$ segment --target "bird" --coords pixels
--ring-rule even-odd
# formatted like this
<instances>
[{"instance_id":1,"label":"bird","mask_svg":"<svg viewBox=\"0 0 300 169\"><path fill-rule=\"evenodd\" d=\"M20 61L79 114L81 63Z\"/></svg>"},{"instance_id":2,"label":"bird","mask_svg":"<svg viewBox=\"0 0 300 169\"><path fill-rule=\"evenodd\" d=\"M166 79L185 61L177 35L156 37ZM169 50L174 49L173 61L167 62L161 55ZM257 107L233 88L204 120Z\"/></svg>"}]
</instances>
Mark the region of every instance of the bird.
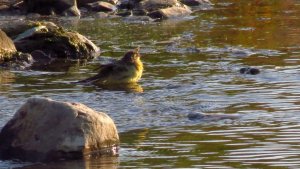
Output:
<instances>
[{"instance_id":1,"label":"bird","mask_svg":"<svg viewBox=\"0 0 300 169\"><path fill-rule=\"evenodd\" d=\"M140 50L139 46L133 50L129 51L120 59L112 63L101 65L98 74L92 77L79 81L79 83L87 83L104 85L109 84L122 84L135 83L139 81L141 79L143 71L143 64L141 60Z\"/></svg>"}]
</instances>

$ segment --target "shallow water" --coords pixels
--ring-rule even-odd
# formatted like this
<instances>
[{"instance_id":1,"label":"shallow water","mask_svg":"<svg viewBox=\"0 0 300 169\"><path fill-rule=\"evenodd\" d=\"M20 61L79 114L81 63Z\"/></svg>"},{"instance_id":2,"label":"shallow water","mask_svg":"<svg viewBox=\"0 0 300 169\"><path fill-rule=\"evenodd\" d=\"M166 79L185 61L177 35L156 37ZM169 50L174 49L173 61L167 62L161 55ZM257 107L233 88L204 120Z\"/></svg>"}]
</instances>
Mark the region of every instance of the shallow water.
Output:
<instances>
[{"instance_id":1,"label":"shallow water","mask_svg":"<svg viewBox=\"0 0 300 169\"><path fill-rule=\"evenodd\" d=\"M102 50L102 57L87 63L74 63L61 70L33 71L0 71L0 128L9 120L20 105L29 97L49 97L55 100L81 102L97 110L107 112L117 124L121 138L120 157L92 159L48 164L34 164L15 161L0 161L0 168L24 168L28 169L43 168L87 168L91 169L102 168L266 168L300 168L300 147L298 143L300 138L300 100L300 1L294 0L277 1L259 0L245 0L238 2L232 0L220 1L216 0L213 9L195 11L192 17L181 20L170 20L159 22L126 22L119 19L97 19L89 18L56 20L66 27L76 30L93 40ZM76 85L69 83L93 75L98 64L120 56L125 52L140 45L146 70L138 85L121 88L104 89L99 87ZM191 121L186 117L189 112L240 114L241 119L216 121ZM261 69L261 73L257 75L240 75L239 68L251 66ZM9 19L1 18L2 22Z\"/></svg>"}]
</instances>

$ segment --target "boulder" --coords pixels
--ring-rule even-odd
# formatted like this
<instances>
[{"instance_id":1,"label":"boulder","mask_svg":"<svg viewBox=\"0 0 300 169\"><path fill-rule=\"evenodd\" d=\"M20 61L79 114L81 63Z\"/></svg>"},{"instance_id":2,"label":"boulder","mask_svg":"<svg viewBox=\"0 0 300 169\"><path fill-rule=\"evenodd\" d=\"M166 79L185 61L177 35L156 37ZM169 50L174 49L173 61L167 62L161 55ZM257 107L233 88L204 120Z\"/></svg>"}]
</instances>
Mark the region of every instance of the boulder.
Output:
<instances>
[{"instance_id":1,"label":"boulder","mask_svg":"<svg viewBox=\"0 0 300 169\"><path fill-rule=\"evenodd\" d=\"M92 42L82 35L74 31L69 31L57 26L51 22L32 22L27 24L32 28L24 26L19 28L26 28L28 29L16 36L12 35L16 38L14 39L17 50L22 52L31 53L34 51L39 50L43 52L47 55L51 56L51 58L74 59L91 59L100 54L100 49Z\"/></svg>"},{"instance_id":2,"label":"boulder","mask_svg":"<svg viewBox=\"0 0 300 169\"><path fill-rule=\"evenodd\" d=\"M3 32L0 28L0 63L4 62L6 60L10 59L14 53L15 54L17 52L16 48L12 40L7 36L5 32Z\"/></svg>"},{"instance_id":3,"label":"boulder","mask_svg":"<svg viewBox=\"0 0 300 169\"><path fill-rule=\"evenodd\" d=\"M44 15L54 15L56 14L68 16L80 16L80 12L77 7L77 1L75 0L24 0L24 5L26 6L27 12L28 13L38 13Z\"/></svg>"},{"instance_id":4,"label":"boulder","mask_svg":"<svg viewBox=\"0 0 300 169\"><path fill-rule=\"evenodd\" d=\"M116 6L115 6L110 3L101 1L97 1L97 2L87 4L87 8L94 11L99 12L110 12L115 11L117 10Z\"/></svg>"},{"instance_id":5,"label":"boulder","mask_svg":"<svg viewBox=\"0 0 300 169\"><path fill-rule=\"evenodd\" d=\"M189 7L184 5L185 6L175 6L162 9L157 10L150 13L147 15L150 16L152 18L166 19L175 18L184 17L190 15L192 12L190 8Z\"/></svg>"},{"instance_id":6,"label":"boulder","mask_svg":"<svg viewBox=\"0 0 300 169\"><path fill-rule=\"evenodd\" d=\"M119 142L119 136L115 125L112 119L104 113L95 111L85 105L78 103L60 102L44 98L30 98L15 114L11 120L3 127L0 133L0 159L8 159L15 158L28 161L49 161L67 159L78 159L92 155L110 155L108 156L116 155Z\"/></svg>"}]
</instances>

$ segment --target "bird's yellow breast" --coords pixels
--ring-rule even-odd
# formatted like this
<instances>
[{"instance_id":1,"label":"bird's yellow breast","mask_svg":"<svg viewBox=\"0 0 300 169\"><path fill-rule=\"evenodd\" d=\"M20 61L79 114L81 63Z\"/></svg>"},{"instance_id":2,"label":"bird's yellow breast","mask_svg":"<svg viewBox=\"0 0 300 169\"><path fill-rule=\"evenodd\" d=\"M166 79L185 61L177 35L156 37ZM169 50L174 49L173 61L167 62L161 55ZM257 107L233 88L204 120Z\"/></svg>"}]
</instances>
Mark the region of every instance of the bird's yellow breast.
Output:
<instances>
[{"instance_id":1,"label":"bird's yellow breast","mask_svg":"<svg viewBox=\"0 0 300 169\"><path fill-rule=\"evenodd\" d=\"M123 71L118 71L110 75L105 81L105 83L115 84L116 83L134 83L140 80L142 76L143 70L143 65L141 61L138 62L134 64L124 66L125 68L125 70Z\"/></svg>"}]
</instances>

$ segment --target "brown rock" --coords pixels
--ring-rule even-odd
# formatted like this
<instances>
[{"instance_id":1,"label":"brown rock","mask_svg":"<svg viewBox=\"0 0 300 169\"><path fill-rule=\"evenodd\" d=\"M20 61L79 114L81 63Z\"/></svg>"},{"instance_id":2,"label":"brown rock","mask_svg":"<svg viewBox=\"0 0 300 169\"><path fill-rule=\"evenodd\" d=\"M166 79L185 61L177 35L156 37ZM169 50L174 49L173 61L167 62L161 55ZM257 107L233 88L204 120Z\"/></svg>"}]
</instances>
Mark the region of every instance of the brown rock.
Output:
<instances>
[{"instance_id":1,"label":"brown rock","mask_svg":"<svg viewBox=\"0 0 300 169\"><path fill-rule=\"evenodd\" d=\"M35 161L43 161L67 159L76 159L81 158L87 155L115 155L117 146L119 143L119 136L115 125L112 119L104 113L95 111L82 104L78 103L59 102L43 98L31 98L17 111L13 117L3 128L0 134L0 158L5 159L16 158L24 160Z\"/></svg>"},{"instance_id":2,"label":"brown rock","mask_svg":"<svg viewBox=\"0 0 300 169\"><path fill-rule=\"evenodd\" d=\"M9 6L7 5L0 5L0 12L9 10Z\"/></svg>"},{"instance_id":3,"label":"brown rock","mask_svg":"<svg viewBox=\"0 0 300 169\"><path fill-rule=\"evenodd\" d=\"M96 56L100 53L100 49L93 43L84 36L76 32L66 30L62 28L57 27L57 26L50 22L44 24L43 22L38 22L35 27L32 23L31 28L18 35L15 39L15 43L17 50L22 52L29 53L33 52L35 50L40 50L46 53L46 54L50 54L52 58L60 58L67 59L65 58L78 59L90 59Z\"/></svg>"},{"instance_id":4,"label":"brown rock","mask_svg":"<svg viewBox=\"0 0 300 169\"><path fill-rule=\"evenodd\" d=\"M87 4L87 7L92 10L94 11L101 12L101 11L104 12L108 12L115 11L117 8L113 5L107 2L99 1L97 2Z\"/></svg>"},{"instance_id":5,"label":"brown rock","mask_svg":"<svg viewBox=\"0 0 300 169\"><path fill-rule=\"evenodd\" d=\"M163 19L176 18L183 17L191 14L192 12L189 7L185 6L175 6L167 8L161 9L158 10L150 13L147 15L150 16L152 18L158 18Z\"/></svg>"}]
</instances>

